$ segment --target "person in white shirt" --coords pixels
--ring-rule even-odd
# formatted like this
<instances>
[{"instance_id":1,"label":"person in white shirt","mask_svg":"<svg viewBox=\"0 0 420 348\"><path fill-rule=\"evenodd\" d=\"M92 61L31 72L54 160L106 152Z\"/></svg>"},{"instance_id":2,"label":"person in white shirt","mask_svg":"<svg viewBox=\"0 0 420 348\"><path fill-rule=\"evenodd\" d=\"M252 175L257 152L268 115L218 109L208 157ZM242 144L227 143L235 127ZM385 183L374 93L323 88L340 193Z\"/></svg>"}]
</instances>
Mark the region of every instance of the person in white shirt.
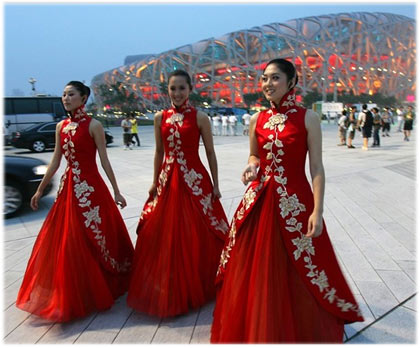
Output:
<instances>
[{"instance_id":1,"label":"person in white shirt","mask_svg":"<svg viewBox=\"0 0 420 348\"><path fill-rule=\"evenodd\" d=\"M229 117L229 121L230 135L235 136L237 135L237 121L238 121L236 116L232 113Z\"/></svg>"},{"instance_id":2,"label":"person in white shirt","mask_svg":"<svg viewBox=\"0 0 420 348\"><path fill-rule=\"evenodd\" d=\"M226 113L225 113L226 114L222 115L222 135L225 136L227 135L228 117Z\"/></svg>"},{"instance_id":3,"label":"person in white shirt","mask_svg":"<svg viewBox=\"0 0 420 348\"><path fill-rule=\"evenodd\" d=\"M243 135L249 135L249 127L251 116L248 112L248 109L247 111L242 117L242 119L244 123Z\"/></svg>"},{"instance_id":4,"label":"person in white shirt","mask_svg":"<svg viewBox=\"0 0 420 348\"><path fill-rule=\"evenodd\" d=\"M397 132L402 132L402 127L404 122L404 118L403 113L400 108L397 108L396 111L397 115L398 127Z\"/></svg>"},{"instance_id":5,"label":"person in white shirt","mask_svg":"<svg viewBox=\"0 0 420 348\"><path fill-rule=\"evenodd\" d=\"M132 149L132 145L131 141L132 133L131 131L132 125L130 121L129 115L128 115L122 120L121 125L121 126L123 130L123 134L124 150L130 149L131 151Z\"/></svg>"},{"instance_id":6,"label":"person in white shirt","mask_svg":"<svg viewBox=\"0 0 420 348\"><path fill-rule=\"evenodd\" d=\"M212 117L214 135L216 136L220 136L221 134L221 128L220 130L221 122L221 116L216 113L215 115L214 113L213 119Z\"/></svg>"}]
</instances>

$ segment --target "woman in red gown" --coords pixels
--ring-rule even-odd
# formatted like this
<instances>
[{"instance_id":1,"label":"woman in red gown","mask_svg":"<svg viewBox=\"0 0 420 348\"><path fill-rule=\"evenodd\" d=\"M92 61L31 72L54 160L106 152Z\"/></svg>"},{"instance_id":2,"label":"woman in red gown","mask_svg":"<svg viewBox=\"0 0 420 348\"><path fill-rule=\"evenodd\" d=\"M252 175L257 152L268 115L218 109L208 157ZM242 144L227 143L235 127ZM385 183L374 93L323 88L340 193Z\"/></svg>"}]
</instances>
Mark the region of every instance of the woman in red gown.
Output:
<instances>
[{"instance_id":1,"label":"woman in red gown","mask_svg":"<svg viewBox=\"0 0 420 348\"><path fill-rule=\"evenodd\" d=\"M156 147L154 163L154 181L149 191L150 195L143 208L137 230L138 235L127 303L132 308L161 318L178 315L201 306L215 297L215 288L214 279L228 226L227 220L219 198L221 197L218 186L217 163L214 150L210 123L207 116L189 105L188 98L192 88L190 76L184 71L178 70L169 75L168 90L173 107L155 114L155 131ZM199 141L201 135L205 147L213 182L201 161L199 155Z\"/></svg>"},{"instance_id":2,"label":"woman in red gown","mask_svg":"<svg viewBox=\"0 0 420 348\"><path fill-rule=\"evenodd\" d=\"M216 280L219 286L211 335L211 343L299 343L342 342L344 324L364 319L340 269L322 218L325 179L322 161L321 129L318 116L314 113L296 105L294 90L297 80L295 68L288 60L276 59L267 64L262 77L262 88L266 98L271 102L271 108L253 115L250 126L250 156L242 177L244 184L251 182L234 216L221 258ZM313 192L305 174L305 161L308 152Z\"/></svg>"},{"instance_id":3,"label":"woman in red gown","mask_svg":"<svg viewBox=\"0 0 420 348\"><path fill-rule=\"evenodd\" d=\"M65 88L62 98L65 109L70 113L70 117L58 123L56 130L56 144L52 160L46 173L31 201L31 206L35 211L44 189L58 168L63 154L67 161L67 167L62 177L56 199L37 237L16 302L17 307L52 321L62 322L85 316L91 312L108 309L113 305L115 299L125 293L128 287L130 267L134 250L123 220L115 202L125 208L126 204L124 197L120 193L106 151L104 131L100 123L88 116L83 109L91 90L79 81L70 81ZM96 166L96 153L97 149L103 167L114 190L114 200L111 195Z\"/></svg>"}]
</instances>

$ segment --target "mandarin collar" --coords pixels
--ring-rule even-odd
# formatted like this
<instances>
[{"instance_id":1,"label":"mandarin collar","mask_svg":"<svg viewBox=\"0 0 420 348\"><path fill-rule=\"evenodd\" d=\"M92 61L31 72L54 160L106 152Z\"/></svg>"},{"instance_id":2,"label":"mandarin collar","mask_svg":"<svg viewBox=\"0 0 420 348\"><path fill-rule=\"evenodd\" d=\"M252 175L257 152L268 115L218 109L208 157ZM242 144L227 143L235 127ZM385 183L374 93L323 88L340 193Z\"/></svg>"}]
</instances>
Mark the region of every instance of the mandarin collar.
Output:
<instances>
[{"instance_id":1,"label":"mandarin collar","mask_svg":"<svg viewBox=\"0 0 420 348\"><path fill-rule=\"evenodd\" d=\"M279 103L278 106L272 101L270 102L271 108L270 108L274 114L280 113L283 114L291 108L295 106L296 106L296 99L295 90L294 88L290 90L282 97L282 98Z\"/></svg>"}]
</instances>

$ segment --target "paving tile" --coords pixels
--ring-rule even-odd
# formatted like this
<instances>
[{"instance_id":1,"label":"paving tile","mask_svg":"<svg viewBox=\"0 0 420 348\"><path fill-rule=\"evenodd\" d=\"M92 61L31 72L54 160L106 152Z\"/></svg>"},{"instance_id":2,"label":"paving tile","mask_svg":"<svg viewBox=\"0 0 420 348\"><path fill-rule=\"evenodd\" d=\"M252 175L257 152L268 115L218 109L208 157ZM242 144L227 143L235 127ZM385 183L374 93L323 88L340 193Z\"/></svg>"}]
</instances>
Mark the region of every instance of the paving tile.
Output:
<instances>
[{"instance_id":1,"label":"paving tile","mask_svg":"<svg viewBox=\"0 0 420 348\"><path fill-rule=\"evenodd\" d=\"M18 343L25 344L23 343L32 344L36 343L51 327L54 323L37 317L32 315L31 315L13 330L10 334L5 337L4 342L7 344L14 343Z\"/></svg>"},{"instance_id":2,"label":"paving tile","mask_svg":"<svg viewBox=\"0 0 420 348\"><path fill-rule=\"evenodd\" d=\"M153 338L158 330L161 319L155 318L139 312L133 311L124 325L116 337L113 343L123 344L126 343L130 343L147 344L151 343Z\"/></svg>"},{"instance_id":3,"label":"paving tile","mask_svg":"<svg viewBox=\"0 0 420 348\"><path fill-rule=\"evenodd\" d=\"M416 307L417 300L416 296L413 296L413 297L402 305L404 307L408 309L410 309L414 311L417 311L417 305Z\"/></svg>"},{"instance_id":4,"label":"paving tile","mask_svg":"<svg viewBox=\"0 0 420 348\"><path fill-rule=\"evenodd\" d=\"M169 319L162 320L162 321L153 339L152 343L167 343L186 344L190 343L193 332L194 327L200 310L196 310L184 315Z\"/></svg>"},{"instance_id":5,"label":"paving tile","mask_svg":"<svg viewBox=\"0 0 420 348\"><path fill-rule=\"evenodd\" d=\"M394 343L403 344L412 344L416 343L416 322L415 313L411 310L402 307L401 306L388 315L375 323L360 334L349 341L348 343L355 344L368 344L372 343L379 344L389 344Z\"/></svg>"},{"instance_id":6,"label":"paving tile","mask_svg":"<svg viewBox=\"0 0 420 348\"><path fill-rule=\"evenodd\" d=\"M15 303L17 296L19 290L22 282L23 275L19 278L13 283L7 287L3 290L3 299L4 309L8 308Z\"/></svg>"},{"instance_id":7,"label":"paving tile","mask_svg":"<svg viewBox=\"0 0 420 348\"><path fill-rule=\"evenodd\" d=\"M378 318L390 310L398 305L398 301L389 289L383 282L369 281L359 281L355 280L356 284L359 289L361 294L365 300L371 311L375 317Z\"/></svg>"},{"instance_id":8,"label":"paving tile","mask_svg":"<svg viewBox=\"0 0 420 348\"><path fill-rule=\"evenodd\" d=\"M211 327L213 320L213 312L215 303L212 302L201 308L199 314L194 330L190 344L210 344L210 333Z\"/></svg>"},{"instance_id":9,"label":"paving tile","mask_svg":"<svg viewBox=\"0 0 420 348\"><path fill-rule=\"evenodd\" d=\"M405 301L409 297L413 295L416 291L416 284L402 271L378 271L378 273L383 280L386 285L391 291L398 301L399 302Z\"/></svg>"},{"instance_id":10,"label":"paving tile","mask_svg":"<svg viewBox=\"0 0 420 348\"><path fill-rule=\"evenodd\" d=\"M14 305L8 308L3 312L4 324L4 332L3 330L4 337L6 337L31 315L28 313L19 309Z\"/></svg>"},{"instance_id":11,"label":"paving tile","mask_svg":"<svg viewBox=\"0 0 420 348\"><path fill-rule=\"evenodd\" d=\"M355 335L361 330L366 327L370 324L376 320L365 300L362 295L354 294L355 298L358 304L363 316L364 320L363 322L356 322L349 324L345 325L345 331L347 338L348 339L349 339Z\"/></svg>"},{"instance_id":12,"label":"paving tile","mask_svg":"<svg viewBox=\"0 0 420 348\"><path fill-rule=\"evenodd\" d=\"M77 320L65 323L55 323L41 338L37 343L44 344L58 343L61 344L70 344L74 343L77 339L84 331L97 314L95 313L87 317Z\"/></svg>"}]
</instances>

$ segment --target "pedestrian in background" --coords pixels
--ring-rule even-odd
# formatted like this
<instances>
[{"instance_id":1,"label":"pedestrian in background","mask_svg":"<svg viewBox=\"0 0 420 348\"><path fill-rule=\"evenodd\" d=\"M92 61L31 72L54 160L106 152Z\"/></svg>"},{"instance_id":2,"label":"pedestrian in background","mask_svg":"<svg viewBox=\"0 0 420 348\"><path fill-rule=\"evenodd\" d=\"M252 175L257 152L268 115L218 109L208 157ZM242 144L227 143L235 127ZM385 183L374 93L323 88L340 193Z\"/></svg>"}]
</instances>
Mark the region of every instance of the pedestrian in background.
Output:
<instances>
[{"instance_id":1,"label":"pedestrian in background","mask_svg":"<svg viewBox=\"0 0 420 348\"><path fill-rule=\"evenodd\" d=\"M352 106L349 115L349 121L348 136L348 140L347 147L353 149L355 148L352 143L353 140L355 136L357 125L357 117L356 119L357 108L354 106Z\"/></svg>"},{"instance_id":2,"label":"pedestrian in background","mask_svg":"<svg viewBox=\"0 0 420 348\"><path fill-rule=\"evenodd\" d=\"M412 106L408 106L408 110L407 111L404 115L404 141L409 141L409 138L411 134L411 132L413 128L413 123L415 118L415 114Z\"/></svg>"},{"instance_id":3,"label":"pedestrian in background","mask_svg":"<svg viewBox=\"0 0 420 348\"><path fill-rule=\"evenodd\" d=\"M237 118L234 114L233 111L232 113L229 117L229 123L230 135L232 136L236 136L237 134L237 122L238 122Z\"/></svg>"},{"instance_id":4,"label":"pedestrian in background","mask_svg":"<svg viewBox=\"0 0 420 348\"><path fill-rule=\"evenodd\" d=\"M399 106L396 110L397 116L398 125L397 128L397 132L401 132L404 130L402 130L404 122L404 116L402 111L400 107Z\"/></svg>"},{"instance_id":5,"label":"pedestrian in background","mask_svg":"<svg viewBox=\"0 0 420 348\"><path fill-rule=\"evenodd\" d=\"M385 137L385 136L390 137L391 122L392 124L393 122L393 120L391 112L389 107L386 107L385 110L381 115L383 124L382 129L382 136Z\"/></svg>"},{"instance_id":6,"label":"pedestrian in background","mask_svg":"<svg viewBox=\"0 0 420 348\"><path fill-rule=\"evenodd\" d=\"M132 150L131 133L131 129L132 125L130 121L130 116L128 115L127 114L123 120L122 119L121 126L123 130L123 136L124 150L125 150L129 149Z\"/></svg>"},{"instance_id":7,"label":"pedestrian in background","mask_svg":"<svg viewBox=\"0 0 420 348\"><path fill-rule=\"evenodd\" d=\"M138 123L134 113L133 111L130 116L131 130L131 142L134 146L135 142L134 143L133 139L136 139L137 146L140 146L140 141L138 135Z\"/></svg>"},{"instance_id":8,"label":"pedestrian in background","mask_svg":"<svg viewBox=\"0 0 420 348\"><path fill-rule=\"evenodd\" d=\"M213 125L213 131L215 136L220 136L221 134L221 117L218 113L214 113L214 115L212 119Z\"/></svg>"},{"instance_id":9,"label":"pedestrian in background","mask_svg":"<svg viewBox=\"0 0 420 348\"><path fill-rule=\"evenodd\" d=\"M377 107L373 107L375 108L372 108L373 116L373 143L372 147L379 147L380 145L380 137L379 133L383 122L381 116Z\"/></svg>"},{"instance_id":10,"label":"pedestrian in background","mask_svg":"<svg viewBox=\"0 0 420 348\"><path fill-rule=\"evenodd\" d=\"M246 113L242 116L243 124L244 124L243 135L249 135L249 127L251 116L248 110L246 110Z\"/></svg>"},{"instance_id":11,"label":"pedestrian in background","mask_svg":"<svg viewBox=\"0 0 420 348\"><path fill-rule=\"evenodd\" d=\"M347 115L347 111L345 110L342 111L342 115L340 118L338 122L338 131L340 143L339 142L338 146L346 146L346 135L349 124L349 121Z\"/></svg>"},{"instance_id":12,"label":"pedestrian in background","mask_svg":"<svg viewBox=\"0 0 420 348\"><path fill-rule=\"evenodd\" d=\"M229 121L229 117L228 117L227 113L224 113L221 118L222 120L222 134L223 136L227 136L228 135L227 130Z\"/></svg>"},{"instance_id":13,"label":"pedestrian in background","mask_svg":"<svg viewBox=\"0 0 420 348\"><path fill-rule=\"evenodd\" d=\"M363 143L362 150L368 150L368 141L371 136L372 136L373 118L371 111L369 111L366 104L363 104L362 108L362 112L360 113L359 126L361 128L363 139Z\"/></svg>"}]
</instances>

